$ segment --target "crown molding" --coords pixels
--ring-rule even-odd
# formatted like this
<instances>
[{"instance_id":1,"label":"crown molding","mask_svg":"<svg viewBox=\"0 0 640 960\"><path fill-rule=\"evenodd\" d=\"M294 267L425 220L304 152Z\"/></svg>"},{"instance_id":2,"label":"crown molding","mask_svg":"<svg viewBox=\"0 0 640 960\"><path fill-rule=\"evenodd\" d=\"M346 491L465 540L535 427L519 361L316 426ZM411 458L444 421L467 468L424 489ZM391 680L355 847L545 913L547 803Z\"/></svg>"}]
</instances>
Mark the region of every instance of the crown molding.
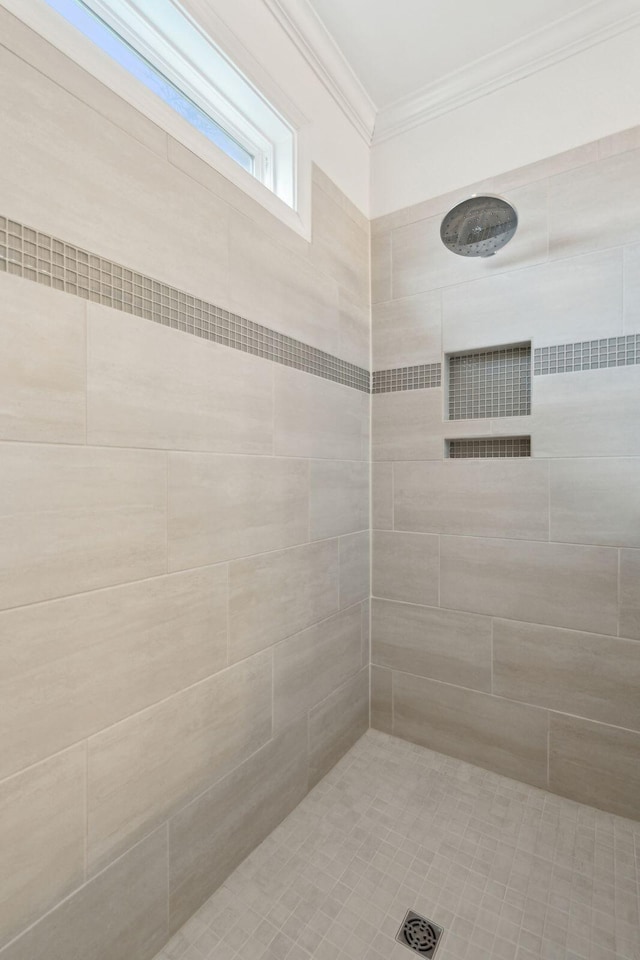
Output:
<instances>
[{"instance_id":1,"label":"crown molding","mask_svg":"<svg viewBox=\"0 0 640 960\"><path fill-rule=\"evenodd\" d=\"M640 8L637 0L599 0L589 6L526 36L488 56L478 59L462 69L443 76L417 93L397 101L378 113L373 140L374 144L382 142L553 65L640 24Z\"/></svg>"},{"instance_id":2,"label":"crown molding","mask_svg":"<svg viewBox=\"0 0 640 960\"><path fill-rule=\"evenodd\" d=\"M262 0L350 122L367 144L371 143L376 120L376 107L337 44L311 5L307 0Z\"/></svg>"}]
</instances>

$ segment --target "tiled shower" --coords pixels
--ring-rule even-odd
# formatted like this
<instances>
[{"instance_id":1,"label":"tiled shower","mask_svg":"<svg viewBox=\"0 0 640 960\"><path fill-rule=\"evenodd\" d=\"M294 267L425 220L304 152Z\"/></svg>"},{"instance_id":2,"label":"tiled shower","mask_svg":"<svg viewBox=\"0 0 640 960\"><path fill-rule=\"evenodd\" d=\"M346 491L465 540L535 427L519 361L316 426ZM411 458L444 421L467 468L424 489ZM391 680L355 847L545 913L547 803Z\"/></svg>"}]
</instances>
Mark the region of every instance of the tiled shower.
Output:
<instances>
[{"instance_id":1,"label":"tiled shower","mask_svg":"<svg viewBox=\"0 0 640 960\"><path fill-rule=\"evenodd\" d=\"M305 240L0 7L4 150L0 174L0 307L3 336L0 367L0 960L402 960L410 955L395 935L409 909L443 928L437 960L638 960L640 805L640 135L629 131L369 222L318 165L312 169L312 241ZM506 249L485 262L454 257L439 241L441 217L461 198L480 192L506 195L518 209L520 228Z\"/></svg>"}]
</instances>

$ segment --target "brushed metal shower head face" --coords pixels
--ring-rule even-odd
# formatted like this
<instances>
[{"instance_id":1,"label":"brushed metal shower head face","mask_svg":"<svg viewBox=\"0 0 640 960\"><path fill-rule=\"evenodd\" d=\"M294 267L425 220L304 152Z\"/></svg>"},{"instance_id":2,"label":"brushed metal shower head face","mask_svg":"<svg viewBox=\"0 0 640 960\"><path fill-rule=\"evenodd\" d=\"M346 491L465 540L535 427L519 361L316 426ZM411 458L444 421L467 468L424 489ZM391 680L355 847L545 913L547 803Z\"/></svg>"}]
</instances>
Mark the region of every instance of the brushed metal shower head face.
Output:
<instances>
[{"instance_id":1,"label":"brushed metal shower head face","mask_svg":"<svg viewBox=\"0 0 640 960\"><path fill-rule=\"evenodd\" d=\"M443 243L449 250L458 255L468 257L487 257L492 256L509 242L514 235L518 225L517 213L514 207L501 197L486 195L468 198L457 205L444 217L441 225L440 234Z\"/></svg>"}]
</instances>

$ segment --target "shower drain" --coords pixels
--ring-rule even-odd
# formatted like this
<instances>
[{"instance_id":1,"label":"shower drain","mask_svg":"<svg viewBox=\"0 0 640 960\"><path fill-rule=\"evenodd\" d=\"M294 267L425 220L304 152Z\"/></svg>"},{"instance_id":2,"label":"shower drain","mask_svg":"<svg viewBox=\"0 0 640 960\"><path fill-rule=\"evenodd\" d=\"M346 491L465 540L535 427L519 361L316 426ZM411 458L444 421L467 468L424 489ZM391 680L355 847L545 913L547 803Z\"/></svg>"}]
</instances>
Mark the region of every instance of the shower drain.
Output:
<instances>
[{"instance_id":1,"label":"shower drain","mask_svg":"<svg viewBox=\"0 0 640 960\"><path fill-rule=\"evenodd\" d=\"M396 936L397 941L422 956L430 958L434 956L443 931L441 927L414 912L409 909Z\"/></svg>"}]
</instances>

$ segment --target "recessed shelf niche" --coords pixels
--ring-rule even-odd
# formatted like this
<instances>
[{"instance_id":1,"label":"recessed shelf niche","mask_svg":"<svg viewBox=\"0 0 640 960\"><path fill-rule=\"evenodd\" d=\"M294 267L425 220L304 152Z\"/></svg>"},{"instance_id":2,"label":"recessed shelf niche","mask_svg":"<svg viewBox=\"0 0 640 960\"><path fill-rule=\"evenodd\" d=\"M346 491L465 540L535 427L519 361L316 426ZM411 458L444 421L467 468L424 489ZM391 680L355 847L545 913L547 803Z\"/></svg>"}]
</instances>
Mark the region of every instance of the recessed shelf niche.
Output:
<instances>
[{"instance_id":1,"label":"recessed shelf niche","mask_svg":"<svg viewBox=\"0 0 640 960\"><path fill-rule=\"evenodd\" d=\"M445 457L453 459L514 458L531 456L531 436L519 436L517 437L464 438L445 440Z\"/></svg>"},{"instance_id":2,"label":"recessed shelf niche","mask_svg":"<svg viewBox=\"0 0 640 960\"><path fill-rule=\"evenodd\" d=\"M450 354L447 358L448 392L448 419L452 420L525 416L531 413L531 343L526 343L457 354Z\"/></svg>"}]
</instances>

